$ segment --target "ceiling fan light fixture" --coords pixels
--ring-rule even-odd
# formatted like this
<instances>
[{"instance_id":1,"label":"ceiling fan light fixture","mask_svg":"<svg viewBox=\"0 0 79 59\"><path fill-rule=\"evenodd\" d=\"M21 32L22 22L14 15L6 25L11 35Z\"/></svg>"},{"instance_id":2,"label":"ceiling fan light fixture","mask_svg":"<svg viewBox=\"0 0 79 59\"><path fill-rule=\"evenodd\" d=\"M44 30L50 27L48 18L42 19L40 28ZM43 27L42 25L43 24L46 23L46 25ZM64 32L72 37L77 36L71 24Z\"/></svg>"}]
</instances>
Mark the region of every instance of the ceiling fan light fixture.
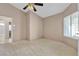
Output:
<instances>
[{"instance_id":1,"label":"ceiling fan light fixture","mask_svg":"<svg viewBox=\"0 0 79 59\"><path fill-rule=\"evenodd\" d=\"M28 5L28 8L33 10L33 6L30 2Z\"/></svg>"},{"instance_id":2,"label":"ceiling fan light fixture","mask_svg":"<svg viewBox=\"0 0 79 59\"><path fill-rule=\"evenodd\" d=\"M43 3L29 3L23 8L24 10L28 8L29 10L33 10L35 13L37 10L34 5L41 6L43 6Z\"/></svg>"}]
</instances>

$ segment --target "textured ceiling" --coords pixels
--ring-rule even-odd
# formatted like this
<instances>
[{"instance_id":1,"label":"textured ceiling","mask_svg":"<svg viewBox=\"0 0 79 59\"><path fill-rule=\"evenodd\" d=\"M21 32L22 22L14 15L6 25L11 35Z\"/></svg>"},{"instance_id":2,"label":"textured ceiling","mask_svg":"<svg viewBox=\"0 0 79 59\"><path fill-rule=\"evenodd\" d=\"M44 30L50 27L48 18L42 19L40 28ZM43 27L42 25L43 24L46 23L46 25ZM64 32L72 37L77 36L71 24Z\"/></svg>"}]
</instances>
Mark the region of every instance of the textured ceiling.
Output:
<instances>
[{"instance_id":1,"label":"textured ceiling","mask_svg":"<svg viewBox=\"0 0 79 59\"><path fill-rule=\"evenodd\" d=\"M36 14L44 18L49 16L54 15L58 13L62 12L71 4L67 3L44 3L44 6L43 7L39 6L35 6L37 10L37 12L35 12ZM23 10L22 8L27 4L25 3L12 3L10 4L21 10L24 12L26 12L30 9Z\"/></svg>"}]
</instances>

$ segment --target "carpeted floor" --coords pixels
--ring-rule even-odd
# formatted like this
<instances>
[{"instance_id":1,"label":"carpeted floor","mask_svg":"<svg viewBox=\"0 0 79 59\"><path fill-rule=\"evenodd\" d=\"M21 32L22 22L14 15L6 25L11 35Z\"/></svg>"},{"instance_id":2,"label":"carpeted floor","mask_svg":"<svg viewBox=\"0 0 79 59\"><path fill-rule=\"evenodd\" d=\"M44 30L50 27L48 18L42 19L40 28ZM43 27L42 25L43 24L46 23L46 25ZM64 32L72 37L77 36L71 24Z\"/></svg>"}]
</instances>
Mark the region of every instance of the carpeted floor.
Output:
<instances>
[{"instance_id":1,"label":"carpeted floor","mask_svg":"<svg viewBox=\"0 0 79 59\"><path fill-rule=\"evenodd\" d=\"M77 53L76 50L62 43L53 41L54 40L42 39L39 39L30 41L26 40L22 40L15 42L7 44L0 44L0 55L5 56L67 56L74 55L74 57Z\"/></svg>"}]
</instances>

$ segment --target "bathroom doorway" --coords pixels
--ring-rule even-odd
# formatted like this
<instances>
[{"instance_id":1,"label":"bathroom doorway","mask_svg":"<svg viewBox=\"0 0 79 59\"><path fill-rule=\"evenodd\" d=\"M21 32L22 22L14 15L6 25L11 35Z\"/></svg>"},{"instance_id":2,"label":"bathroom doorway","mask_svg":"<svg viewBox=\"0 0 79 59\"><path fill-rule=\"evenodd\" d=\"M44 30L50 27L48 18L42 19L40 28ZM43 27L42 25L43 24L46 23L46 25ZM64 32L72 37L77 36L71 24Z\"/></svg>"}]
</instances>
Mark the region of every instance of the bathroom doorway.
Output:
<instances>
[{"instance_id":1,"label":"bathroom doorway","mask_svg":"<svg viewBox=\"0 0 79 59\"><path fill-rule=\"evenodd\" d=\"M0 43L7 43L12 42L13 38L13 32L12 27L13 23L12 22L12 18L7 17L3 16L0 16Z\"/></svg>"}]
</instances>

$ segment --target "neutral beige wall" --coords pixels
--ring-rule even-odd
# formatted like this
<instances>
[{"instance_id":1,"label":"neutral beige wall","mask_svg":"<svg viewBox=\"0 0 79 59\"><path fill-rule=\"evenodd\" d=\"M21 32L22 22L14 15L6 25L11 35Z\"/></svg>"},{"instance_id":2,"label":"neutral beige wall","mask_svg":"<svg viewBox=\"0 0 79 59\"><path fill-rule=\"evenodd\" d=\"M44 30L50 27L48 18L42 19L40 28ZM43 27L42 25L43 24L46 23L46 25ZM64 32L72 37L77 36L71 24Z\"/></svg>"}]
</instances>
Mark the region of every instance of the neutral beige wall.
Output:
<instances>
[{"instance_id":1,"label":"neutral beige wall","mask_svg":"<svg viewBox=\"0 0 79 59\"><path fill-rule=\"evenodd\" d=\"M25 28L26 22L26 16L23 12L18 9L14 7L9 4L5 3L0 3L0 16L4 16L9 17L13 19L13 23L15 24L14 36L14 40L26 39L24 38L26 38L25 34L26 36L25 30L26 32L26 26Z\"/></svg>"},{"instance_id":2,"label":"neutral beige wall","mask_svg":"<svg viewBox=\"0 0 79 59\"><path fill-rule=\"evenodd\" d=\"M62 40L62 16L58 14L59 15L51 16L49 17L44 19L44 37L52 39L58 41Z\"/></svg>"},{"instance_id":3,"label":"neutral beige wall","mask_svg":"<svg viewBox=\"0 0 79 59\"><path fill-rule=\"evenodd\" d=\"M54 40L62 42L69 45L70 46L74 48L77 48L77 40L76 40L69 38L63 36L63 24L64 16L66 16L76 11L77 11L77 4L71 4L65 11L59 14L52 16L48 16L50 17L45 18L43 22L44 22L44 33L43 33L45 38L53 39Z\"/></svg>"},{"instance_id":4,"label":"neutral beige wall","mask_svg":"<svg viewBox=\"0 0 79 59\"><path fill-rule=\"evenodd\" d=\"M42 32L43 34L42 30L43 32L43 27L42 18L37 15L34 13L30 11L29 10L30 14L30 40L37 39L42 37Z\"/></svg>"},{"instance_id":5,"label":"neutral beige wall","mask_svg":"<svg viewBox=\"0 0 79 59\"><path fill-rule=\"evenodd\" d=\"M27 40L30 40L30 12L27 12L26 17L26 35L25 35Z\"/></svg>"}]
</instances>

